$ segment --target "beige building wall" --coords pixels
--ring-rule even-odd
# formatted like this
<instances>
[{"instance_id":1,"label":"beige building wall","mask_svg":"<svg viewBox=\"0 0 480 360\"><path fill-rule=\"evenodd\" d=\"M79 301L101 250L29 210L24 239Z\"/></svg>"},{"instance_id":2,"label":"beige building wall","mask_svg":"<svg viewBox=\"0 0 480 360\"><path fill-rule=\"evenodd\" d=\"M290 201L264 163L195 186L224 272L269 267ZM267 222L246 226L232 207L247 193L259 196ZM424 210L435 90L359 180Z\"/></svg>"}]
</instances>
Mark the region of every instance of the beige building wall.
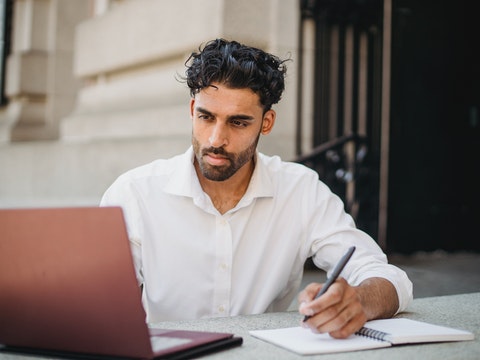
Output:
<instances>
[{"instance_id":1,"label":"beige building wall","mask_svg":"<svg viewBox=\"0 0 480 360\"><path fill-rule=\"evenodd\" d=\"M0 207L25 206L96 205L106 188L123 171L161 157L167 157L183 151L190 145L191 128L188 111L189 89L177 79L185 70L184 62L191 52L207 41L219 37L236 40L263 48L283 58L292 58L287 77L287 88L282 100L276 107L278 115L274 131L260 141L260 150L268 154L277 154L287 160L294 157L296 98L296 55L299 3L295 0L130 0L15 0L14 45L7 66L7 93L10 101L7 107L0 110Z\"/></svg>"},{"instance_id":2,"label":"beige building wall","mask_svg":"<svg viewBox=\"0 0 480 360\"><path fill-rule=\"evenodd\" d=\"M84 1L80 0L64 1L42 0L16 0L14 4L13 14L11 52L7 60L7 66L5 92L9 99L9 105L1 111L0 126L0 140L7 141L21 141L54 139L58 138L59 124L62 118L71 111L80 82L73 76L72 67L74 52L74 44L73 40L76 26L80 21L87 17L87 7Z\"/></svg>"}]
</instances>

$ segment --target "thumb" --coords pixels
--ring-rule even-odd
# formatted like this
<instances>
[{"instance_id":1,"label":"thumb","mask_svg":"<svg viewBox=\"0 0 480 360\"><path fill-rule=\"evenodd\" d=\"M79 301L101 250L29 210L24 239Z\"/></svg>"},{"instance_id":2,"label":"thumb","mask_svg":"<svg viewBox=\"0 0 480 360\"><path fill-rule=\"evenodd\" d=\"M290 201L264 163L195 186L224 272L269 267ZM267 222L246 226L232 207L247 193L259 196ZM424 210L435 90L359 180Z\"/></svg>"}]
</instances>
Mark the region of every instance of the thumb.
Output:
<instances>
[{"instance_id":1,"label":"thumb","mask_svg":"<svg viewBox=\"0 0 480 360\"><path fill-rule=\"evenodd\" d=\"M311 283L305 287L305 289L300 292L298 296L298 301L300 304L303 303L307 303L313 300L322 287L323 284L317 283Z\"/></svg>"}]
</instances>

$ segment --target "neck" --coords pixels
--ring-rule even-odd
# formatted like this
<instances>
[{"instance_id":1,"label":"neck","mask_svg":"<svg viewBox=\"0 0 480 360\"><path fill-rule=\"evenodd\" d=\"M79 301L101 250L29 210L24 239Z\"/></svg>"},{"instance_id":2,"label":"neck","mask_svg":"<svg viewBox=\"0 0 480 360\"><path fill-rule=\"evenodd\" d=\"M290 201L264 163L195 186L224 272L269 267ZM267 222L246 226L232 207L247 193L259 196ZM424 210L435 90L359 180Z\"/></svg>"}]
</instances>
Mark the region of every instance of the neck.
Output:
<instances>
[{"instance_id":1,"label":"neck","mask_svg":"<svg viewBox=\"0 0 480 360\"><path fill-rule=\"evenodd\" d=\"M235 207L246 192L255 166L253 158L241 168L232 176L228 179L223 181L213 181L206 178L202 174L196 161L194 163L197 176L204 192L208 194L213 204L218 211L223 214Z\"/></svg>"}]
</instances>

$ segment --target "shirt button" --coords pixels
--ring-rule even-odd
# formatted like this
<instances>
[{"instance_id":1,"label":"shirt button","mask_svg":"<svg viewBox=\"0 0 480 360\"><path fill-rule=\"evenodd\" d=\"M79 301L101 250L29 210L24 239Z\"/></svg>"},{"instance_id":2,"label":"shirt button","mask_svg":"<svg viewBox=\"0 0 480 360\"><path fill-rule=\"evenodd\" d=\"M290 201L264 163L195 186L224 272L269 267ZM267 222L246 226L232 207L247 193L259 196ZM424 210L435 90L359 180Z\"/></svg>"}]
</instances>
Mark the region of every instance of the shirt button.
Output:
<instances>
[{"instance_id":1,"label":"shirt button","mask_svg":"<svg viewBox=\"0 0 480 360\"><path fill-rule=\"evenodd\" d=\"M227 271L227 264L223 263L220 265L220 268L225 271L226 269Z\"/></svg>"},{"instance_id":2,"label":"shirt button","mask_svg":"<svg viewBox=\"0 0 480 360\"><path fill-rule=\"evenodd\" d=\"M223 305L221 305L218 307L218 311L221 313L224 313L225 309Z\"/></svg>"}]
</instances>

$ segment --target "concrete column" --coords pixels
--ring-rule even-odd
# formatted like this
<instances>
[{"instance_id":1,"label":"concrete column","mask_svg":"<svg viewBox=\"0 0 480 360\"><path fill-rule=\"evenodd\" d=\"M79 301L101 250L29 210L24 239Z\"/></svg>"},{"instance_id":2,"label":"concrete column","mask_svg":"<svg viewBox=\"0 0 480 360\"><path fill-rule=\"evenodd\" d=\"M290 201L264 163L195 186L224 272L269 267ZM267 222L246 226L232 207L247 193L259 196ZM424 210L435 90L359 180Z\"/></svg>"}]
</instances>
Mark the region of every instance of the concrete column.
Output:
<instances>
[{"instance_id":1,"label":"concrete column","mask_svg":"<svg viewBox=\"0 0 480 360\"><path fill-rule=\"evenodd\" d=\"M88 2L81 0L62 1L58 0L17 0L14 5L12 35L12 50L7 60L6 83L6 92L9 102L6 108L0 112L0 140L21 141L54 139L58 138L60 120L71 111L76 92L80 82L73 77L72 60L75 24L87 17Z\"/></svg>"}]
</instances>

